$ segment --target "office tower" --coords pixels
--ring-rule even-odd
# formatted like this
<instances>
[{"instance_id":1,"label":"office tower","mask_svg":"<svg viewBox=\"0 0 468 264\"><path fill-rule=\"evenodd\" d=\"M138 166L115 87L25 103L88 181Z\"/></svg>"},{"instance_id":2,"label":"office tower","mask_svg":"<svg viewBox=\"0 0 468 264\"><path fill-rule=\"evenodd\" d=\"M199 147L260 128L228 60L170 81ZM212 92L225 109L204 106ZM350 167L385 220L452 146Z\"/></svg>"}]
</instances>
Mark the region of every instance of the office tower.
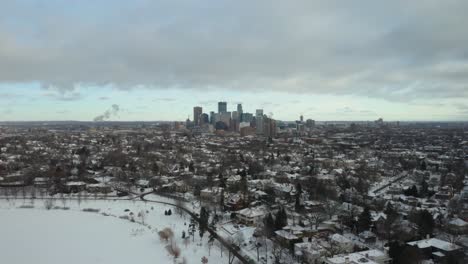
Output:
<instances>
[{"instance_id":1,"label":"office tower","mask_svg":"<svg viewBox=\"0 0 468 264\"><path fill-rule=\"evenodd\" d=\"M215 122L215 113L216 112L212 111L210 113L210 121L209 119L210 124L213 124L214 126Z\"/></svg>"},{"instance_id":2,"label":"office tower","mask_svg":"<svg viewBox=\"0 0 468 264\"><path fill-rule=\"evenodd\" d=\"M313 128L315 125L315 121L311 119L307 119L306 122L306 127L311 128Z\"/></svg>"},{"instance_id":3,"label":"office tower","mask_svg":"<svg viewBox=\"0 0 468 264\"><path fill-rule=\"evenodd\" d=\"M256 133L260 135L262 135L264 131L263 122L264 117L263 114L263 109L257 109L256 112Z\"/></svg>"},{"instance_id":4,"label":"office tower","mask_svg":"<svg viewBox=\"0 0 468 264\"><path fill-rule=\"evenodd\" d=\"M237 104L237 110L239 117L239 122L243 122L243 113L242 104Z\"/></svg>"},{"instance_id":5,"label":"office tower","mask_svg":"<svg viewBox=\"0 0 468 264\"><path fill-rule=\"evenodd\" d=\"M200 124L200 117L202 113L202 107L196 106L193 109L194 120L194 124L195 126L199 126Z\"/></svg>"},{"instance_id":6,"label":"office tower","mask_svg":"<svg viewBox=\"0 0 468 264\"><path fill-rule=\"evenodd\" d=\"M236 133L239 129L240 120L239 116L239 112L237 111L233 111L232 114L231 123L230 127L232 131L236 131Z\"/></svg>"},{"instance_id":7,"label":"office tower","mask_svg":"<svg viewBox=\"0 0 468 264\"><path fill-rule=\"evenodd\" d=\"M219 114L220 120L218 120L222 122L227 126L225 127L229 128L231 124L231 112L223 112Z\"/></svg>"},{"instance_id":8,"label":"office tower","mask_svg":"<svg viewBox=\"0 0 468 264\"><path fill-rule=\"evenodd\" d=\"M242 116L242 122L251 122L253 118L253 114L251 113L243 113Z\"/></svg>"},{"instance_id":9,"label":"office tower","mask_svg":"<svg viewBox=\"0 0 468 264\"><path fill-rule=\"evenodd\" d=\"M208 114L204 113L200 115L200 125L204 125L209 124L209 118Z\"/></svg>"},{"instance_id":10,"label":"office tower","mask_svg":"<svg viewBox=\"0 0 468 264\"><path fill-rule=\"evenodd\" d=\"M223 113L227 112L227 103L225 102L218 102L218 113Z\"/></svg>"},{"instance_id":11,"label":"office tower","mask_svg":"<svg viewBox=\"0 0 468 264\"><path fill-rule=\"evenodd\" d=\"M300 115L300 122L302 123L304 120L303 115Z\"/></svg>"},{"instance_id":12,"label":"office tower","mask_svg":"<svg viewBox=\"0 0 468 264\"><path fill-rule=\"evenodd\" d=\"M243 112L242 104L237 104L237 111L239 112Z\"/></svg>"},{"instance_id":13,"label":"office tower","mask_svg":"<svg viewBox=\"0 0 468 264\"><path fill-rule=\"evenodd\" d=\"M232 114L232 119L235 120L239 120L239 115L238 111L233 111Z\"/></svg>"},{"instance_id":14,"label":"office tower","mask_svg":"<svg viewBox=\"0 0 468 264\"><path fill-rule=\"evenodd\" d=\"M272 138L276 136L277 126L276 127L276 122L274 119L264 116L263 121L263 128L264 136L266 137L270 137Z\"/></svg>"}]
</instances>

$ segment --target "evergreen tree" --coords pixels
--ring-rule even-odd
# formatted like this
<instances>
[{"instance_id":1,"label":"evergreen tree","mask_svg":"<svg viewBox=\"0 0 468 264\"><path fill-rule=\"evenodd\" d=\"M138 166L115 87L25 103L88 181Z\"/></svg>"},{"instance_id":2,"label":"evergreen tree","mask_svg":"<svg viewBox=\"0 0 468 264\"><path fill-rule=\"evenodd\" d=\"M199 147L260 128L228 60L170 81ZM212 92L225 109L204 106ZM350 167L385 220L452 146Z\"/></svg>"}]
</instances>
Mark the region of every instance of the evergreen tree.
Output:
<instances>
[{"instance_id":1,"label":"evergreen tree","mask_svg":"<svg viewBox=\"0 0 468 264\"><path fill-rule=\"evenodd\" d=\"M432 214L426 210L419 211L416 217L416 223L418 226L419 230L419 234L423 237L427 235L431 235L433 231L435 225Z\"/></svg>"},{"instance_id":2,"label":"evergreen tree","mask_svg":"<svg viewBox=\"0 0 468 264\"><path fill-rule=\"evenodd\" d=\"M159 174L159 167L157 163L158 162L154 162L152 166L152 169L153 173L158 174Z\"/></svg>"},{"instance_id":3,"label":"evergreen tree","mask_svg":"<svg viewBox=\"0 0 468 264\"><path fill-rule=\"evenodd\" d=\"M240 173L241 178L240 185L241 192L243 193L243 199L244 205L247 205L248 203L248 187L247 174L244 168Z\"/></svg>"},{"instance_id":4,"label":"evergreen tree","mask_svg":"<svg viewBox=\"0 0 468 264\"><path fill-rule=\"evenodd\" d=\"M301 211L302 207L300 203L300 198L297 194L295 197L295 211L297 212Z\"/></svg>"},{"instance_id":5,"label":"evergreen tree","mask_svg":"<svg viewBox=\"0 0 468 264\"><path fill-rule=\"evenodd\" d=\"M397 213L393 206L390 202L388 202L384 211L385 215L386 213L387 219L390 218L395 218L397 217Z\"/></svg>"},{"instance_id":6,"label":"evergreen tree","mask_svg":"<svg viewBox=\"0 0 468 264\"><path fill-rule=\"evenodd\" d=\"M287 215L285 210L283 209L285 208L281 208L277 213L275 219L275 230L280 230L284 227L288 225L287 219Z\"/></svg>"},{"instance_id":7,"label":"evergreen tree","mask_svg":"<svg viewBox=\"0 0 468 264\"><path fill-rule=\"evenodd\" d=\"M427 169L427 165L425 161L423 160L421 163L421 167L420 167L422 171L425 171Z\"/></svg>"},{"instance_id":8,"label":"evergreen tree","mask_svg":"<svg viewBox=\"0 0 468 264\"><path fill-rule=\"evenodd\" d=\"M398 213L396 211L393 207L393 205L389 202L388 202L384 211L385 215L386 213L386 218L384 224L386 234L388 239L390 238L392 227L394 223L398 217Z\"/></svg>"},{"instance_id":9,"label":"evergreen tree","mask_svg":"<svg viewBox=\"0 0 468 264\"><path fill-rule=\"evenodd\" d=\"M197 184L196 186L195 184L194 191L194 195L196 196L200 196L201 192L201 187Z\"/></svg>"},{"instance_id":10,"label":"evergreen tree","mask_svg":"<svg viewBox=\"0 0 468 264\"><path fill-rule=\"evenodd\" d=\"M303 193L302 186L300 183L297 183L296 186L296 195L300 195L299 196Z\"/></svg>"},{"instance_id":11,"label":"evergreen tree","mask_svg":"<svg viewBox=\"0 0 468 264\"><path fill-rule=\"evenodd\" d=\"M421 197L426 197L429 193L429 187L427 182L423 179L421 183L421 187L420 194Z\"/></svg>"},{"instance_id":12,"label":"evergreen tree","mask_svg":"<svg viewBox=\"0 0 468 264\"><path fill-rule=\"evenodd\" d=\"M398 263L396 261L403 248L398 241L392 241L388 243L389 249L388 254L390 258L392 258L394 264Z\"/></svg>"},{"instance_id":13,"label":"evergreen tree","mask_svg":"<svg viewBox=\"0 0 468 264\"><path fill-rule=\"evenodd\" d=\"M301 197L302 192L303 194L302 185L299 183L298 182L296 186L295 203L295 209L296 211L300 211L302 208L300 199Z\"/></svg>"},{"instance_id":14,"label":"evergreen tree","mask_svg":"<svg viewBox=\"0 0 468 264\"><path fill-rule=\"evenodd\" d=\"M207 185L211 190L213 186L213 175L210 173L208 173L207 176Z\"/></svg>"},{"instance_id":15,"label":"evergreen tree","mask_svg":"<svg viewBox=\"0 0 468 264\"><path fill-rule=\"evenodd\" d=\"M404 191L404 193L406 196L410 196L417 197L418 195L418 191L416 186L414 184L412 187Z\"/></svg>"},{"instance_id":16,"label":"evergreen tree","mask_svg":"<svg viewBox=\"0 0 468 264\"><path fill-rule=\"evenodd\" d=\"M267 214L263 220L264 228L264 232L267 237L271 237L274 235L275 227L275 222L270 212L268 215Z\"/></svg>"},{"instance_id":17,"label":"evergreen tree","mask_svg":"<svg viewBox=\"0 0 468 264\"><path fill-rule=\"evenodd\" d=\"M361 232L369 229L372 223L372 221L370 211L368 207L367 206L363 209L365 210L359 215L358 222L359 232Z\"/></svg>"},{"instance_id":18,"label":"evergreen tree","mask_svg":"<svg viewBox=\"0 0 468 264\"><path fill-rule=\"evenodd\" d=\"M189 164L189 171L191 172L195 172L194 164L192 160Z\"/></svg>"},{"instance_id":19,"label":"evergreen tree","mask_svg":"<svg viewBox=\"0 0 468 264\"><path fill-rule=\"evenodd\" d=\"M202 237L202 233L204 233L208 227L209 213L206 209L205 207L201 207L200 212L200 224L199 229L200 227L200 234Z\"/></svg>"}]
</instances>

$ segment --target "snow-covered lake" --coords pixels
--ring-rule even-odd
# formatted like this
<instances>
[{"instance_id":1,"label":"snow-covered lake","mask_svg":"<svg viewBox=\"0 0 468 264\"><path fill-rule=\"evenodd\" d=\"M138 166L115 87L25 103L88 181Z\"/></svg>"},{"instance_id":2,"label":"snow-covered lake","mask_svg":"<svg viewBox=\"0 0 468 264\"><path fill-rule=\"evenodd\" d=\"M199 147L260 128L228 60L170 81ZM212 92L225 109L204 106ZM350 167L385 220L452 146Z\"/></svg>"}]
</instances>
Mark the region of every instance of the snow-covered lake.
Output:
<instances>
[{"instance_id":1,"label":"snow-covered lake","mask_svg":"<svg viewBox=\"0 0 468 264\"><path fill-rule=\"evenodd\" d=\"M209 255L207 246L208 234L204 235L202 243L198 231L192 243L192 237L188 241L181 238L182 231L188 229L189 218L178 215L174 208L165 205L126 201L83 201L79 205L74 201L69 201L66 205L70 210L55 209L45 210L43 201L37 200L32 208L18 208L30 201L15 200L16 202L0 200L0 246L2 254L2 262L20 264L24 263L47 264L104 263L121 264L136 263L141 264L152 263L174 263L174 259L165 248L166 242L161 241L157 232L168 226L174 231L174 240L181 250L181 256L178 260L185 259L187 263L201 263L201 258L206 256L210 263L227 263L227 252L225 248L222 257L219 247L213 246ZM137 216L140 211L146 211L144 222L147 226L118 218L133 213L137 222L142 220ZM83 212L82 208L91 208L100 209L100 213L92 212ZM171 208L173 213L171 216L165 216L164 211ZM56 201L56 205L62 206L61 202ZM110 215L105 217L102 213Z\"/></svg>"}]
</instances>

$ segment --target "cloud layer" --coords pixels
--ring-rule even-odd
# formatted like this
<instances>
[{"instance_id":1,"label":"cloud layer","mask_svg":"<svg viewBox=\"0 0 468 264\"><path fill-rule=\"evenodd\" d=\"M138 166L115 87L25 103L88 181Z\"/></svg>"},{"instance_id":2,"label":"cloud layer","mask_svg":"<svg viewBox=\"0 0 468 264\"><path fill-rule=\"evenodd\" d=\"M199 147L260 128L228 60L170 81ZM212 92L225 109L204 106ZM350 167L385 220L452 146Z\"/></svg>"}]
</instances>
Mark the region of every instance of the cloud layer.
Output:
<instances>
[{"instance_id":1,"label":"cloud layer","mask_svg":"<svg viewBox=\"0 0 468 264\"><path fill-rule=\"evenodd\" d=\"M467 1L362 1L358 3L346 1L181 1L107 1L36 1L17 1L0 4L0 83L17 83L40 82L47 94L60 100L75 100L81 97L74 89L78 86L112 86L122 89L152 88L157 89L178 88L274 91L366 96L396 101L430 98L468 98L468 30Z\"/></svg>"}]
</instances>

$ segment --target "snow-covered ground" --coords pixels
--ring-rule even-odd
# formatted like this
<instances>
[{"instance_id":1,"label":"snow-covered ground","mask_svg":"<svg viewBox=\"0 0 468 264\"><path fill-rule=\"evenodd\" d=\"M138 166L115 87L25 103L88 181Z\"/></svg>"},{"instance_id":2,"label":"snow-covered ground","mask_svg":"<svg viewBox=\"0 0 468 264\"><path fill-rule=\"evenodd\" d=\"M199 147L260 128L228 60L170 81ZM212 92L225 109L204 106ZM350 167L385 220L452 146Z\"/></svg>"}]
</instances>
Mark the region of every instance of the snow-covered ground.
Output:
<instances>
[{"instance_id":1,"label":"snow-covered ground","mask_svg":"<svg viewBox=\"0 0 468 264\"><path fill-rule=\"evenodd\" d=\"M79 203L75 200L55 200L52 206L58 208L47 210L47 200L24 200L20 199L10 200L0 199L0 247L2 251L2 259L9 263L59 264L64 263L111 263L116 264L123 263L174 263L174 259L166 249L167 242L161 241L157 232L169 226L174 232L174 241L181 250L181 256L177 260L185 259L186 263L201 263L202 257L206 257L209 263L228 263L228 251L224 248L221 256L220 246L215 242L209 251L208 244L208 232L200 239L198 229L194 238L182 239L182 230L188 235L188 225L191 218L185 214L178 214L174 207L153 203L119 200L115 201L99 200L83 200ZM169 208L173 214L167 217L163 212ZM84 209L98 209L93 212L85 212ZM59 209L67 206L68 210ZM132 217L136 222L131 222Z\"/></svg>"}]
</instances>

